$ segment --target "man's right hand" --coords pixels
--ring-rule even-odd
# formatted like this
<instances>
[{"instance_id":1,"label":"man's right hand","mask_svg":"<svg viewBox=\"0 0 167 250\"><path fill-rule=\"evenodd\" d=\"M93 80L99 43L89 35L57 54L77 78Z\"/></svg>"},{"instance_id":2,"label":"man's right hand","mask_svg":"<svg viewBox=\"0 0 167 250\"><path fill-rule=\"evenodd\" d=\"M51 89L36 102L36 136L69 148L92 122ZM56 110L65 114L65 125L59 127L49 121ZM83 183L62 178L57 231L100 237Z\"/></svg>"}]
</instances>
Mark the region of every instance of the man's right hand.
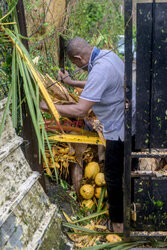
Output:
<instances>
[{"instance_id":1,"label":"man's right hand","mask_svg":"<svg viewBox=\"0 0 167 250\"><path fill-rule=\"evenodd\" d=\"M67 71L64 71L64 74L60 69L58 73L59 74L59 78L57 79L60 80L58 81L63 80L63 82L69 85L74 87L78 87L83 89L86 83L86 81L80 81L72 80Z\"/></svg>"},{"instance_id":2,"label":"man's right hand","mask_svg":"<svg viewBox=\"0 0 167 250\"><path fill-rule=\"evenodd\" d=\"M63 82L69 85L72 85L73 82L67 71L64 71L64 74L60 69L58 73L59 75L58 81L59 80L63 80Z\"/></svg>"}]
</instances>

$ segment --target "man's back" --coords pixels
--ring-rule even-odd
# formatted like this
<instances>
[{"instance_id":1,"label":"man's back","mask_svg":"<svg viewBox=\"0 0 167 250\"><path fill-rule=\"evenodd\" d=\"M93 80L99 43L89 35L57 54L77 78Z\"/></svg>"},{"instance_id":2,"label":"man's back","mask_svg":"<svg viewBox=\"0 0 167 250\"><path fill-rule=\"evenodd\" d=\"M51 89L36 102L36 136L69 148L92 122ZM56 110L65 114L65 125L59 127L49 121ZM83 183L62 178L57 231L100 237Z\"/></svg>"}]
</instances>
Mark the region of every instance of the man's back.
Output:
<instances>
[{"instance_id":1,"label":"man's back","mask_svg":"<svg viewBox=\"0 0 167 250\"><path fill-rule=\"evenodd\" d=\"M87 100L95 102L92 108L97 117L100 121L104 128L103 132L105 139L114 140L118 140L120 137L122 141L124 137L124 90L123 86L124 82L124 63L115 53L111 52L106 55L107 50L101 50L98 56L94 59L92 63L90 58L89 72L87 82L83 91L80 98Z\"/></svg>"}]
</instances>

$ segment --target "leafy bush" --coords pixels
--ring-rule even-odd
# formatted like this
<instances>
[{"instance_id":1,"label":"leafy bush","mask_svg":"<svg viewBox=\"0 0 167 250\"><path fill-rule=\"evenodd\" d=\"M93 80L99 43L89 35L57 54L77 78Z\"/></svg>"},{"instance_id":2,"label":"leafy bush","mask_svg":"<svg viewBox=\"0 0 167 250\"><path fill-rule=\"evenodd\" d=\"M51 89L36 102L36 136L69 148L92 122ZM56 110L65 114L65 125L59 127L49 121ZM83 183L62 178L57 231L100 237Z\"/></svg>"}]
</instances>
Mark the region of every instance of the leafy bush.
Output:
<instances>
[{"instance_id":1,"label":"leafy bush","mask_svg":"<svg viewBox=\"0 0 167 250\"><path fill-rule=\"evenodd\" d=\"M107 1L99 0L90 0L86 1L80 0L72 4L69 12L68 25L67 33L66 34L68 38L72 38L76 36L79 36L83 38L88 41L91 45L95 45L101 48L105 47L106 48L111 48L116 45L117 41L119 35L124 33L123 17L120 12L120 7L121 3L118 1L105 0Z\"/></svg>"}]
</instances>

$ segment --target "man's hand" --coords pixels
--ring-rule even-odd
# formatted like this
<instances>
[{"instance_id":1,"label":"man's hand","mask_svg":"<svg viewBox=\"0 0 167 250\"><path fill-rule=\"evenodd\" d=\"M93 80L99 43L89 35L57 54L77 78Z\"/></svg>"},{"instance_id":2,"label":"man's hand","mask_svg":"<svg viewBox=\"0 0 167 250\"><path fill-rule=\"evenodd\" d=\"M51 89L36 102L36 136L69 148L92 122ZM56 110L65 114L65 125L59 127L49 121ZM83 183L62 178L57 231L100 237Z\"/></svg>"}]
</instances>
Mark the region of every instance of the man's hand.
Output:
<instances>
[{"instance_id":1,"label":"man's hand","mask_svg":"<svg viewBox=\"0 0 167 250\"><path fill-rule=\"evenodd\" d=\"M60 69L58 73L59 75L59 80L63 80L63 82L69 85L72 85L72 81L73 82L67 71L64 71L64 74Z\"/></svg>"},{"instance_id":2,"label":"man's hand","mask_svg":"<svg viewBox=\"0 0 167 250\"><path fill-rule=\"evenodd\" d=\"M58 72L59 76L59 80L62 80L63 78L63 82L69 85L74 87L78 87L83 89L86 83L86 81L80 81L72 80L67 71L64 72L64 74L61 70Z\"/></svg>"}]
</instances>

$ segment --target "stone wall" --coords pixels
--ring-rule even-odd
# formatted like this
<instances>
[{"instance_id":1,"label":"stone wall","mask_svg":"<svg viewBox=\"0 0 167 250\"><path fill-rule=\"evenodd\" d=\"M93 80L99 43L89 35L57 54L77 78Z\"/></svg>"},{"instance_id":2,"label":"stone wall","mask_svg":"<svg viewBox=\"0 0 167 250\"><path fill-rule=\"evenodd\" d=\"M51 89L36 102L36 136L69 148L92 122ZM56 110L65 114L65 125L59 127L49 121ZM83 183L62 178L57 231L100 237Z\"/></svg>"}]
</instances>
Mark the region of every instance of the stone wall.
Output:
<instances>
[{"instance_id":1,"label":"stone wall","mask_svg":"<svg viewBox=\"0 0 167 250\"><path fill-rule=\"evenodd\" d=\"M32 171L20 147L23 142L22 138L17 136L12 126L11 118L8 114L3 133L0 139L0 215L0 249L4 250L11 249L17 250L20 249L32 250L39 249L56 250L73 249L73 247L62 232L61 225L62 220L58 208L56 204L52 205L39 182L40 175L37 171ZM5 99L0 102L0 121L1 121L6 103Z\"/></svg>"}]
</instances>

